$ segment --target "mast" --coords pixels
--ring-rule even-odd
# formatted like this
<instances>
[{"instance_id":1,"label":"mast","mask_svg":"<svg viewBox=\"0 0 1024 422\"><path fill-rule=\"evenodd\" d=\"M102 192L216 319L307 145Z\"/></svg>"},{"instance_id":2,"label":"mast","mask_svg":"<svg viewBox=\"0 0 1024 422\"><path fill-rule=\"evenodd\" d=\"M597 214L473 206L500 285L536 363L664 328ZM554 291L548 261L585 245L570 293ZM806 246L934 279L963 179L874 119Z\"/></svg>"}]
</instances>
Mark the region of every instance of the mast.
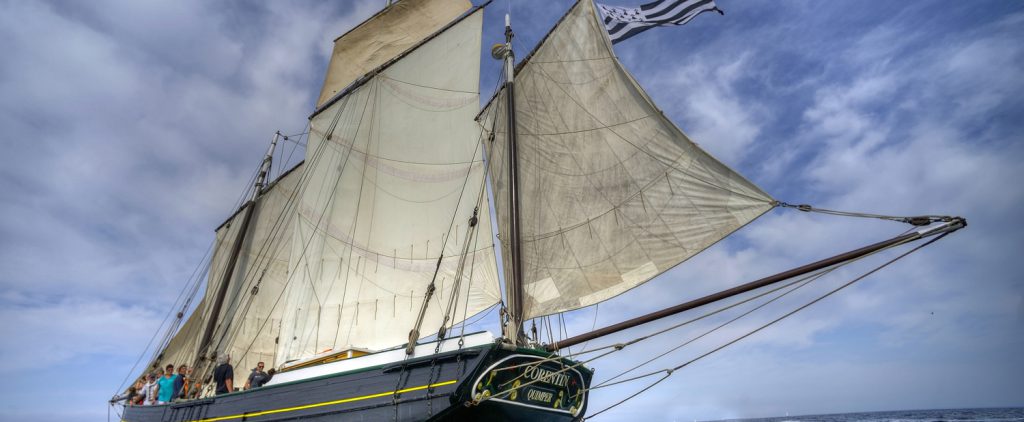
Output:
<instances>
[{"instance_id":1,"label":"mast","mask_svg":"<svg viewBox=\"0 0 1024 422\"><path fill-rule=\"evenodd\" d=\"M280 131L276 131L268 150L261 165L260 171L256 181L254 193L251 199L254 201L259 193L266 188L267 184L266 180L271 168L273 154L278 141L282 136L286 141L289 137L281 135Z\"/></svg>"},{"instance_id":2,"label":"mast","mask_svg":"<svg viewBox=\"0 0 1024 422\"><path fill-rule=\"evenodd\" d=\"M942 224L899 236L786 271L722 291L648 314L559 341L545 346L547 350L554 351L637 326L731 297L772 284L786 280L856 259L886 248L936 235L953 232L966 226L966 220L960 217L955 217Z\"/></svg>"},{"instance_id":3,"label":"mast","mask_svg":"<svg viewBox=\"0 0 1024 422\"><path fill-rule=\"evenodd\" d=\"M220 283L209 318L200 342L198 361L202 361L208 351L214 330L218 322L218 318L228 290L229 283L233 276L234 270L251 221L257 198L266 186L266 179L271 167L273 154L277 143L281 135L279 131L275 134L264 158L250 198L243 206L245 210L241 227L232 246L226 269Z\"/></svg>"},{"instance_id":4,"label":"mast","mask_svg":"<svg viewBox=\"0 0 1024 422\"><path fill-rule=\"evenodd\" d=\"M505 20L505 34L506 40L503 48L496 48L493 52L496 57L503 52L505 67L506 116L507 124L508 152L509 210L510 214L509 233L510 237L509 243L511 262L510 280L506 280L506 295L508 303L507 314L508 318L504 335L507 340L516 345L524 345L525 337L522 330L523 310L523 290L522 273L520 211L518 181L519 177L514 86L514 53L512 47L513 34L510 24L510 17L506 13Z\"/></svg>"}]
</instances>

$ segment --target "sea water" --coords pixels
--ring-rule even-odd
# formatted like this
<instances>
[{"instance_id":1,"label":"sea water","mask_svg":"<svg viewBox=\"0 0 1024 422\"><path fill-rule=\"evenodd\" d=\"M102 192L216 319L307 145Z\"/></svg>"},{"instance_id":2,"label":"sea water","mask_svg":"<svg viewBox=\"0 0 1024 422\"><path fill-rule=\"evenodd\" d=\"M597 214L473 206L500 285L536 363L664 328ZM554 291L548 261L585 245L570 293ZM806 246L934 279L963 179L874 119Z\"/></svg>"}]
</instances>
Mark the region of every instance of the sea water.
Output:
<instances>
[{"instance_id":1,"label":"sea water","mask_svg":"<svg viewBox=\"0 0 1024 422\"><path fill-rule=\"evenodd\" d=\"M793 416L766 418L738 419L732 421L755 422L787 422L791 421L810 422L903 422L974 421L1024 422L1024 408L980 408L977 409L912 410L814 415Z\"/></svg>"}]
</instances>

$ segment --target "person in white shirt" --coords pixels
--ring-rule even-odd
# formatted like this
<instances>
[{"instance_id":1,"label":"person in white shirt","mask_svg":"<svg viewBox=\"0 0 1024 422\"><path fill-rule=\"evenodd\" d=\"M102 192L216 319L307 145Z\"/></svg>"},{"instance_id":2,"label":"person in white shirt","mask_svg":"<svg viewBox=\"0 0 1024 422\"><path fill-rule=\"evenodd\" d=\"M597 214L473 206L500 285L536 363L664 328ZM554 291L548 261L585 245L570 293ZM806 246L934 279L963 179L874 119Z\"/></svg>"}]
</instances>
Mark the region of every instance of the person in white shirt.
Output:
<instances>
[{"instance_id":1,"label":"person in white shirt","mask_svg":"<svg viewBox=\"0 0 1024 422\"><path fill-rule=\"evenodd\" d=\"M143 401L143 405L153 405L157 404L157 400L159 389L157 374L150 373L147 378L147 383L143 387L141 393L144 397Z\"/></svg>"}]
</instances>

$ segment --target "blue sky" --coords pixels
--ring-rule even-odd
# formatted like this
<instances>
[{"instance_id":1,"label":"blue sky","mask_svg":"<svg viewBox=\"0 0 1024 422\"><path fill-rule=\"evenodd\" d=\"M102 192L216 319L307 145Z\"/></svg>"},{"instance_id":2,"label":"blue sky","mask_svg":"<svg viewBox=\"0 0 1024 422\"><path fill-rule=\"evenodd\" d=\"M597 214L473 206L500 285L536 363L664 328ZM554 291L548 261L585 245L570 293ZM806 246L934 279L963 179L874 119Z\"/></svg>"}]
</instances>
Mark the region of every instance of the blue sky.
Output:
<instances>
[{"instance_id":1,"label":"blue sky","mask_svg":"<svg viewBox=\"0 0 1024 422\"><path fill-rule=\"evenodd\" d=\"M1022 217L1024 168L1024 2L721 1L726 16L707 14L682 27L651 30L616 46L617 54L664 111L700 145L781 200L838 209L894 214L950 214L967 216L971 226L783 322L685 368L655 388L608 413L603 419L687 420L894 409L982 406L1024 406L1024 225ZM321 82L333 38L382 7L383 0L330 4L310 1L216 3L189 1L0 2L0 127L3 150L0 189L0 420L97 420L106 417L105 400L113 394L209 245L215 227L227 217L274 131L301 133ZM776 210L666 275L601 306L567 315L570 332L581 332L900 233L900 225ZM848 270L735 328L654 362L650 370L677 365L864 271L878 260ZM511 6L521 57L572 2L526 0ZM712 320L595 363L599 380L714 326ZM497 0L486 13L484 47L501 40L500 20L509 3ZM599 390L592 395L592 412L645 385L642 381L615 391ZM489 97L499 65L485 56L480 95ZM604 341L617 341L650 331L651 327ZM681 321L695 312L654 326Z\"/></svg>"}]
</instances>

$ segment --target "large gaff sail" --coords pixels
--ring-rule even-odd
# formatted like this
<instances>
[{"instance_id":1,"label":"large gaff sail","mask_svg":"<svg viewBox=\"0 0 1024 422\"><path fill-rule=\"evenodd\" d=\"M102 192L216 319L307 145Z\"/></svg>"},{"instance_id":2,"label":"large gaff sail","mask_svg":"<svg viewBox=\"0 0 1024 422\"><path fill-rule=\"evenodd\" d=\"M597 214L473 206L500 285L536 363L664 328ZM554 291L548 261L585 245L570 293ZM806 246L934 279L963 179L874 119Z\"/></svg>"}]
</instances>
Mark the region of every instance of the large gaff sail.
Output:
<instances>
[{"instance_id":1,"label":"large gaff sail","mask_svg":"<svg viewBox=\"0 0 1024 422\"><path fill-rule=\"evenodd\" d=\"M403 0L388 7L335 40L334 48L317 105L318 108L355 80L413 46L457 18L472 6L468 0Z\"/></svg>"},{"instance_id":2,"label":"large gaff sail","mask_svg":"<svg viewBox=\"0 0 1024 422\"><path fill-rule=\"evenodd\" d=\"M286 296L277 365L330 350L354 347L377 349L403 344L417 317L426 292L437 269L436 290L427 307L422 333L431 334L440 327L453 290L458 264L464 257L465 269L458 290L456 316L448 325L489 307L499 300L495 259L485 196L481 194L485 173L480 146L481 131L473 120L479 104L478 88L482 14L478 9L373 74L312 117L306 160L307 184L301 188L291 261L292 272ZM480 209L475 235L467 239L467 227L475 209ZM468 253L461 254L469 241Z\"/></svg>"},{"instance_id":3,"label":"large gaff sail","mask_svg":"<svg viewBox=\"0 0 1024 422\"><path fill-rule=\"evenodd\" d=\"M524 293L523 319L580 308L609 299L648 280L696 254L773 207L771 197L702 150L664 116L616 58L590 0L578 2L519 68L515 77L523 281ZM503 255L508 263L508 214L504 99L499 96L482 114L484 127L495 131L490 172L496 182L495 197Z\"/></svg>"}]
</instances>

